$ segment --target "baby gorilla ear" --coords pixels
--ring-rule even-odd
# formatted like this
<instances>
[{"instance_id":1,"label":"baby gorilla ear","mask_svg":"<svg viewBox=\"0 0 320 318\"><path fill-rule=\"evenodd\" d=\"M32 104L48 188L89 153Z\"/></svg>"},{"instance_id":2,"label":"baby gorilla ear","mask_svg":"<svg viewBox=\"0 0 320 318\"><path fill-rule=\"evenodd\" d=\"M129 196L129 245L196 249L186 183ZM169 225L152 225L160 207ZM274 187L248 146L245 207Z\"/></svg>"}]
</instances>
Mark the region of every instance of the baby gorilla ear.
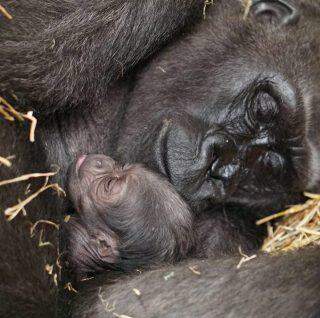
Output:
<instances>
[{"instance_id":1,"label":"baby gorilla ear","mask_svg":"<svg viewBox=\"0 0 320 318\"><path fill-rule=\"evenodd\" d=\"M86 276L87 274L100 272L117 263L119 254L117 249L118 245L118 238L112 231L107 228L101 230L94 226L86 226L80 218L72 218L64 225L64 229L67 239L67 261L78 278Z\"/></svg>"},{"instance_id":2,"label":"baby gorilla ear","mask_svg":"<svg viewBox=\"0 0 320 318\"><path fill-rule=\"evenodd\" d=\"M298 9L293 6L289 1L285 0L254 0L251 9L252 15L258 20L262 22L271 22L277 24L283 25L294 24L298 22L300 15Z\"/></svg>"},{"instance_id":3,"label":"baby gorilla ear","mask_svg":"<svg viewBox=\"0 0 320 318\"><path fill-rule=\"evenodd\" d=\"M117 245L118 240L116 235L113 232L104 230L104 231L98 229L94 229L90 235L91 239L90 240L90 245L91 249L95 250L100 259L107 263L112 264L116 263L119 253L117 249Z\"/></svg>"}]
</instances>

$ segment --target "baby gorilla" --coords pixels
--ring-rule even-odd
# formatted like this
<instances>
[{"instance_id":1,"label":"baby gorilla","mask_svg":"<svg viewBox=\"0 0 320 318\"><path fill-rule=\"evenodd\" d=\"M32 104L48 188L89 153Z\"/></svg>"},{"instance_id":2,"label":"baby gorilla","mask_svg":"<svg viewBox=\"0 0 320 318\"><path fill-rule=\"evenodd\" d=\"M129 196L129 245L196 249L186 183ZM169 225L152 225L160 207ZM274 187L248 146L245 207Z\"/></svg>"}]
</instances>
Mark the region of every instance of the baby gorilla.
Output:
<instances>
[{"instance_id":1,"label":"baby gorilla","mask_svg":"<svg viewBox=\"0 0 320 318\"><path fill-rule=\"evenodd\" d=\"M79 215L73 218L66 224L67 238L68 261L78 278L90 273L97 273L109 268L128 271L141 266L145 266L163 262L172 262L185 257L193 244L192 225L192 216L188 207L175 191L168 181L138 164L127 165L121 166L111 158L103 155L89 155L80 157L71 167L69 173L68 189L72 202Z\"/></svg>"}]
</instances>

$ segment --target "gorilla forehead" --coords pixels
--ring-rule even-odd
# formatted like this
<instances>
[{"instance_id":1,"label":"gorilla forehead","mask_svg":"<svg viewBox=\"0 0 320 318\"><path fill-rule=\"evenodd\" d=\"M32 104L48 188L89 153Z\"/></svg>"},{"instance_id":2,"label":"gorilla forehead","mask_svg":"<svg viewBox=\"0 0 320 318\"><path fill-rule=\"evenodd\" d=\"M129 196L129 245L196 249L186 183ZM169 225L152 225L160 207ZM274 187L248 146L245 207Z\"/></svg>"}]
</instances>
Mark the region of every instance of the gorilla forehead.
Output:
<instances>
[{"instance_id":1,"label":"gorilla forehead","mask_svg":"<svg viewBox=\"0 0 320 318\"><path fill-rule=\"evenodd\" d=\"M152 111L166 107L182 108L207 119L216 114L219 108L225 111L225 105L231 104L234 98L257 77L272 78L276 77L288 82L293 88L294 99L308 93L319 94L318 89L313 86L318 83L320 76L319 58L320 54L320 21L319 16L310 16L310 7L313 3L301 5L301 18L297 24L292 26L280 26L257 22L252 19L243 20L243 9L239 1L229 1L224 3L217 2L207 18L200 26L195 29L192 35L182 39L169 48L155 59L140 76L132 102L135 106L135 110L140 106L142 111L150 111L146 106L150 107ZM318 4L317 11L320 16L320 8Z\"/></svg>"}]
</instances>

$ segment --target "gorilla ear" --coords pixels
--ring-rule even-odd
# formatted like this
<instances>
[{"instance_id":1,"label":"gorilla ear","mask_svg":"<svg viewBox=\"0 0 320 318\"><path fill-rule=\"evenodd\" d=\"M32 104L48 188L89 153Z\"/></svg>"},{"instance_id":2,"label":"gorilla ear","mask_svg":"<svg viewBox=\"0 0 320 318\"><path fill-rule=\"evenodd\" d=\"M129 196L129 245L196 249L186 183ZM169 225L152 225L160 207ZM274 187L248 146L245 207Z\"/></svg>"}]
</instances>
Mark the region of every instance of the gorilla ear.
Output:
<instances>
[{"instance_id":1,"label":"gorilla ear","mask_svg":"<svg viewBox=\"0 0 320 318\"><path fill-rule=\"evenodd\" d=\"M289 1L285 0L254 0L251 8L251 12L254 18L255 18L261 22L266 22L273 23L281 25L285 25L294 24L298 22L300 15L298 9L293 6Z\"/></svg>"},{"instance_id":2,"label":"gorilla ear","mask_svg":"<svg viewBox=\"0 0 320 318\"><path fill-rule=\"evenodd\" d=\"M109 263L112 264L116 263L119 255L118 248L118 239L116 235L112 232L113 233L108 233L108 232L96 229L91 233L90 234L91 238L90 242L90 246L95 252L103 262Z\"/></svg>"}]
</instances>

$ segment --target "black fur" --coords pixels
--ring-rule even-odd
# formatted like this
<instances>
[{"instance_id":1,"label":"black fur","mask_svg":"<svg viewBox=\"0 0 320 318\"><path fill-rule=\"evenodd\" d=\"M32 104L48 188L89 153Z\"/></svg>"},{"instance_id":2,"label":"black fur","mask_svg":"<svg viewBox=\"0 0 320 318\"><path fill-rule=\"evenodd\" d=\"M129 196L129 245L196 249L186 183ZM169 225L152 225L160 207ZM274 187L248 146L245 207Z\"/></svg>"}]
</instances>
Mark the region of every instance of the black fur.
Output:
<instances>
[{"instance_id":1,"label":"black fur","mask_svg":"<svg viewBox=\"0 0 320 318\"><path fill-rule=\"evenodd\" d=\"M1 89L13 89L31 102L33 107L41 113L51 113L55 110L61 108L65 110L67 106L73 106L89 108L92 103L104 103L108 92L107 88L110 82L122 77L131 69L149 56L180 31L182 27L201 16L203 2L198 0L183 0L166 2L145 0L137 2L133 0L83 1L63 1L59 2L30 0L32 1L4 1L3 5L9 9L15 20L11 21L3 19L0 41L5 44L1 51Z\"/></svg>"},{"instance_id":2,"label":"black fur","mask_svg":"<svg viewBox=\"0 0 320 318\"><path fill-rule=\"evenodd\" d=\"M239 231L237 224L246 225L240 232L249 238L241 241L244 245L255 246L262 232L253 225L261 211L279 209L286 205L301 200L300 193L305 190L320 192L319 128L320 114L317 107L320 100L318 88L320 81L319 50L319 2L311 0L280 1L294 7L300 16L288 24L283 22L289 11L281 11L280 19L260 19L253 10L245 21L241 2L234 0L217 2L207 12L205 21L194 26L202 15L203 1L48 1L2 1L15 18L11 22L1 15L0 28L0 93L21 110L34 109L39 120L35 144L31 146L23 142L24 135L17 132L18 125L9 125L2 120L0 155L16 154L18 158L12 170L0 166L1 179L30 171L47 171L54 163L62 168L58 180L64 186L67 168L77 155L83 153L103 153L111 155L124 162L142 162L152 169L166 174L180 194L193 208L196 220L208 220L203 228L210 229L217 239L201 234L201 242L218 242L218 250L214 249L208 254L218 255L223 240L231 243L226 250L234 251L238 241L232 239ZM44 317L48 307L54 311L53 299L48 282L52 280L43 271L44 264L55 262L55 252L49 249L37 250L28 237L28 231L21 230L21 218L12 226L2 221L1 237L4 246L0 264L0 302L5 302L6 306L0 306L0 317L25 316ZM66 203L48 194L27 209L32 222L40 218L60 219L60 213L66 209ZM19 189L11 187L1 188L0 196L1 210L12 204L24 190L24 185ZM215 217L221 220L223 210L232 215L227 231L215 231ZM57 241L53 231L51 240L56 247ZM22 301L21 294L30 296L28 301ZM23 260L25 271L15 259ZM36 257L41 259L39 267L34 264ZM31 294L29 286L37 286ZM22 303L28 303L27 312ZM15 102L12 92L19 98ZM172 46L163 48L170 41ZM7 276L8 266L12 275Z\"/></svg>"},{"instance_id":3,"label":"black fur","mask_svg":"<svg viewBox=\"0 0 320 318\"><path fill-rule=\"evenodd\" d=\"M11 22L1 14L0 18L1 30L0 35L1 95L13 103L17 109L22 111L34 109L39 120L36 135L36 143L32 145L27 140L27 124L9 124L1 118L0 140L6 140L0 144L1 156L16 155L12 168L0 167L1 180L32 172L44 172L57 169L50 164L57 164L62 168L59 180L62 185L65 178L66 168L74 157L73 146L76 152L105 151L111 149L105 145L117 135L118 123L110 127L110 131L105 131L108 124L106 118L113 122L116 116L121 116L123 107L118 105L119 99L126 103L128 87L126 83L109 91L108 86L113 81L124 76L131 69L181 32L182 28L193 23L202 16L202 1L169 1L164 5L162 1L64 1L57 3L53 1L5 1L1 3L14 18ZM39 237L30 240L29 224L41 219L60 221L62 212L66 205L51 193L41 195L35 203L27 206L28 220L18 218L9 224L1 217L0 317L18 317L25 316L34 317L55 316L57 292L52 279L44 270L46 264L55 264L58 246L57 232L50 228L45 228L45 238L55 246L41 249L37 247ZM23 198L28 182L0 188L0 205L1 211L17 202L18 198ZM85 121L92 128L87 137L83 134ZM75 133L80 143L72 144L70 137ZM77 108L78 119L68 110L73 107ZM34 182L30 190L35 191L42 182ZM82 116L84 109L90 109L87 119ZM13 93L18 97L18 101L11 97ZM101 70L100 75L95 71L96 67ZM115 95L116 103L111 107ZM104 107L108 103L110 108Z\"/></svg>"},{"instance_id":4,"label":"black fur","mask_svg":"<svg viewBox=\"0 0 320 318\"><path fill-rule=\"evenodd\" d=\"M319 264L320 255L318 250L306 249L307 250L275 256L260 256L244 264L239 269L235 268L241 257L223 258L219 260L191 260L178 265L134 275L120 281L113 281L113 285L101 288L102 282L108 281L108 274L83 283L83 289L79 289L80 295L78 300L73 307L73 317L81 318L90 317L102 318L113 317L118 314L133 317L238 317L259 317L263 318L272 317L312 318L319 317L320 298L319 300L320 285L317 278L320 274Z\"/></svg>"}]
</instances>

